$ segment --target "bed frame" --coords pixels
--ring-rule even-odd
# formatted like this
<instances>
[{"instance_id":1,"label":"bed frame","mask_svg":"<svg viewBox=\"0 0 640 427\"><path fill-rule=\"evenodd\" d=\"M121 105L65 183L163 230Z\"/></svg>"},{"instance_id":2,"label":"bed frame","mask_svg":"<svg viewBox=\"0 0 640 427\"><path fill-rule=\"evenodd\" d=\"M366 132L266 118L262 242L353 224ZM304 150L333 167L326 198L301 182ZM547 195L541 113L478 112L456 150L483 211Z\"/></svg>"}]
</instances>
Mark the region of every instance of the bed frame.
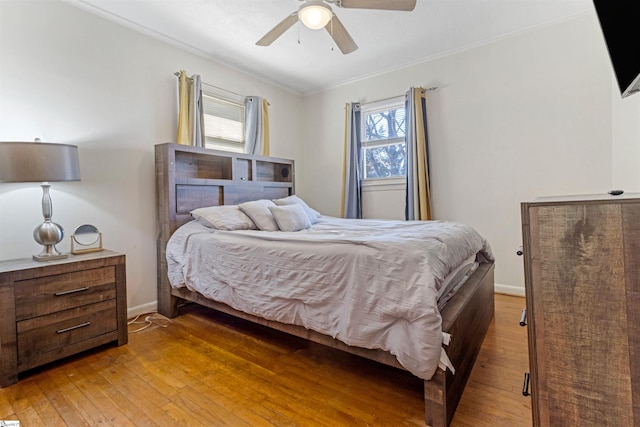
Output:
<instances>
[{"instance_id":1,"label":"bed frame","mask_svg":"<svg viewBox=\"0 0 640 427\"><path fill-rule=\"evenodd\" d=\"M198 293L171 287L168 280L165 247L172 233L181 225L191 220L189 212L198 207L240 203L251 200L281 198L294 194L294 161L283 159L220 151L167 143L155 145L157 224L157 265L158 313L171 318L178 315L178 305L183 299L253 322L397 368L404 369L390 353L380 350L373 350L349 346L333 338L302 327L268 320L237 311L226 305L208 299ZM432 379L424 382L425 418L426 424L435 427L444 427L450 424L494 313L494 263L482 263L465 285L446 306L442 311L443 331L452 334L452 340L446 351L456 370L456 375L438 368Z\"/></svg>"}]
</instances>

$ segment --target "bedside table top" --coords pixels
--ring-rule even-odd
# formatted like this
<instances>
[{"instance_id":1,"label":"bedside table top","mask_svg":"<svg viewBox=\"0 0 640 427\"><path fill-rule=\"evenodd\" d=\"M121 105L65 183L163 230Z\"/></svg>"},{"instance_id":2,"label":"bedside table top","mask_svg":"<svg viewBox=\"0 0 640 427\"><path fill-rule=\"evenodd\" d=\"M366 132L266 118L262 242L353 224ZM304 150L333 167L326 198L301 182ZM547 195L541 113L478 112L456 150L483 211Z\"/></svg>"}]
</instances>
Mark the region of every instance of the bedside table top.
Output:
<instances>
[{"instance_id":1,"label":"bedside table top","mask_svg":"<svg viewBox=\"0 0 640 427\"><path fill-rule=\"evenodd\" d=\"M0 273L10 272L22 270L60 265L84 261L115 257L116 256L123 256L124 254L108 250L104 250L99 252L94 252L78 255L68 254L67 258L49 261L36 261L31 258L24 258L8 260L0 260Z\"/></svg>"}]
</instances>

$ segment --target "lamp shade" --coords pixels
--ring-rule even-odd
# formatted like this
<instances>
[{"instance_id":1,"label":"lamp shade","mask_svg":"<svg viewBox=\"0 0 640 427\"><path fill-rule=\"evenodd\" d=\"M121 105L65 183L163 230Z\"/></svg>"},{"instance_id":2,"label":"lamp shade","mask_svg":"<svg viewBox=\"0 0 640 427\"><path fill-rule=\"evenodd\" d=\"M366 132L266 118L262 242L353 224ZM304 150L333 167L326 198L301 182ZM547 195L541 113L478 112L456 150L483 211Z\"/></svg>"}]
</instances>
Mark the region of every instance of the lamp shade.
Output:
<instances>
[{"instance_id":1,"label":"lamp shade","mask_svg":"<svg viewBox=\"0 0 640 427\"><path fill-rule=\"evenodd\" d=\"M320 29L325 27L331 19L333 15L331 8L320 0L310 0L301 6L298 12L298 16L305 26L311 29Z\"/></svg>"},{"instance_id":2,"label":"lamp shade","mask_svg":"<svg viewBox=\"0 0 640 427\"><path fill-rule=\"evenodd\" d=\"M80 170L77 146L73 145L36 142L0 142L0 182L41 182L80 181Z\"/></svg>"}]
</instances>

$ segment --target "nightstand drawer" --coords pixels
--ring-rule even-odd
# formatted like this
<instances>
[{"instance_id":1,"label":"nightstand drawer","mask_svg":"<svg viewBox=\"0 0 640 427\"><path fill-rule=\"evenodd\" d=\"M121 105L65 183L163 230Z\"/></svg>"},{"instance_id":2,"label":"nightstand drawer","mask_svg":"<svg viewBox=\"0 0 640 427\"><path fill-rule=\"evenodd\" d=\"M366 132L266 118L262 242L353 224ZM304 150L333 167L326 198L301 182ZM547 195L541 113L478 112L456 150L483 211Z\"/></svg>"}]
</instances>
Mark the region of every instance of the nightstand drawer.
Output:
<instances>
[{"instance_id":1,"label":"nightstand drawer","mask_svg":"<svg viewBox=\"0 0 640 427\"><path fill-rule=\"evenodd\" d=\"M71 309L48 315L17 322L17 336L18 358L25 359L68 346L117 330L116 299Z\"/></svg>"},{"instance_id":2,"label":"nightstand drawer","mask_svg":"<svg viewBox=\"0 0 640 427\"><path fill-rule=\"evenodd\" d=\"M115 266L104 267L30 279L15 283L16 320L19 321L81 306L111 299L116 298L116 287Z\"/></svg>"}]
</instances>

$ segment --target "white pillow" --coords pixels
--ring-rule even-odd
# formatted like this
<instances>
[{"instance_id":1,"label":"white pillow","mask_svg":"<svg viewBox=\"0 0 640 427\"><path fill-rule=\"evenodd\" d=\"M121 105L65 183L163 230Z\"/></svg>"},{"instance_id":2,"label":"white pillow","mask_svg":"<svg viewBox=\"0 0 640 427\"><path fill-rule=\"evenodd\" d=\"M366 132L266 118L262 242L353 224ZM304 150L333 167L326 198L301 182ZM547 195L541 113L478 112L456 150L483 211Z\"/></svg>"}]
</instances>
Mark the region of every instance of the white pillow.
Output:
<instances>
[{"instance_id":1,"label":"white pillow","mask_svg":"<svg viewBox=\"0 0 640 427\"><path fill-rule=\"evenodd\" d=\"M317 223L319 218L320 218L321 214L313 209L300 198L296 195L292 195L284 198L272 200L276 205L281 206L296 204L300 204L304 209L308 216L310 220L311 224Z\"/></svg>"},{"instance_id":2,"label":"white pillow","mask_svg":"<svg viewBox=\"0 0 640 427\"><path fill-rule=\"evenodd\" d=\"M278 226L274 218L269 209L269 207L276 206L271 200L261 199L263 200L252 201L239 204L238 206L253 222L260 230L267 231L278 231Z\"/></svg>"},{"instance_id":3,"label":"white pillow","mask_svg":"<svg viewBox=\"0 0 640 427\"><path fill-rule=\"evenodd\" d=\"M268 208L275 219L280 230L290 232L297 231L311 227L311 223L308 216L301 204L291 204L293 205L277 206L272 206Z\"/></svg>"},{"instance_id":4,"label":"white pillow","mask_svg":"<svg viewBox=\"0 0 640 427\"><path fill-rule=\"evenodd\" d=\"M222 206L215 206L198 208L191 211L191 216L205 226L216 229L229 231L238 230L258 229L253 222L237 205L224 205Z\"/></svg>"}]
</instances>

